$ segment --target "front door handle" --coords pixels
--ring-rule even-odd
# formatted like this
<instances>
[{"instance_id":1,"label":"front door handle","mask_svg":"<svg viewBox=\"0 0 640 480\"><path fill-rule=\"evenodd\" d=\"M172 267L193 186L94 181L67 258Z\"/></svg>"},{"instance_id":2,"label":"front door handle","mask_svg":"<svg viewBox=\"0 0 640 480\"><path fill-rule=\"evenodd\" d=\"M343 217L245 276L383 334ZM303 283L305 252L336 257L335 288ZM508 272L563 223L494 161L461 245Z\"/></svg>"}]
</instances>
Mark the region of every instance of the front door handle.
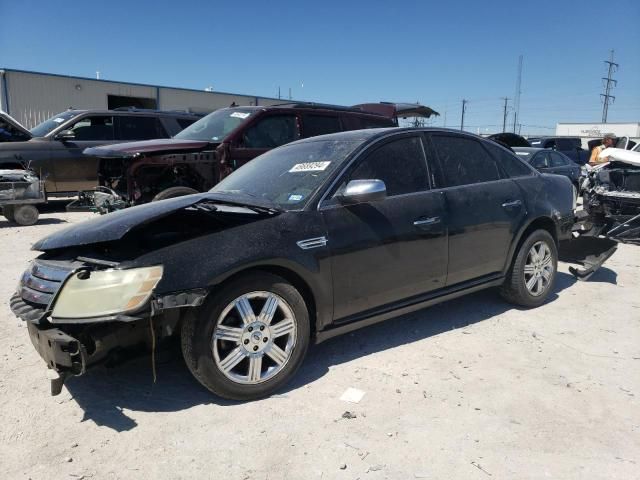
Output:
<instances>
[{"instance_id":1,"label":"front door handle","mask_svg":"<svg viewBox=\"0 0 640 480\"><path fill-rule=\"evenodd\" d=\"M508 201L502 204L502 207L506 209L509 209L518 208L522 206L522 204L521 200L515 200L511 201Z\"/></svg>"},{"instance_id":2,"label":"front door handle","mask_svg":"<svg viewBox=\"0 0 640 480\"><path fill-rule=\"evenodd\" d=\"M413 221L413 225L419 228L422 228L430 226L435 224L440 223L441 220L440 217L431 217L429 218L423 218Z\"/></svg>"}]
</instances>

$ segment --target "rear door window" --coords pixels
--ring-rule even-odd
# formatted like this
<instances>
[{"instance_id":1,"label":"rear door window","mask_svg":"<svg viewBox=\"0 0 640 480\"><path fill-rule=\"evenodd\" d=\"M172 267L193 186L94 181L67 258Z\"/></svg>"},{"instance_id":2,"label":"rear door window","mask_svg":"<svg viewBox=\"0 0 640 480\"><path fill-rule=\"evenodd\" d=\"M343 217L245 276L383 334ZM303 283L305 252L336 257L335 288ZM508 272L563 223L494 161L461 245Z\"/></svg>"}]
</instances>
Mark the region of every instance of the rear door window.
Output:
<instances>
[{"instance_id":1,"label":"rear door window","mask_svg":"<svg viewBox=\"0 0 640 480\"><path fill-rule=\"evenodd\" d=\"M118 139L123 140L143 140L161 138L165 138L167 135L159 120L154 117L132 116L116 116L116 130L118 133Z\"/></svg>"},{"instance_id":2,"label":"rear door window","mask_svg":"<svg viewBox=\"0 0 640 480\"><path fill-rule=\"evenodd\" d=\"M509 177L516 177L532 175L534 173L531 169L525 162L509 151L496 145L495 145L488 142L483 144L489 151L492 156L494 157L498 164Z\"/></svg>"},{"instance_id":3,"label":"rear door window","mask_svg":"<svg viewBox=\"0 0 640 480\"><path fill-rule=\"evenodd\" d=\"M299 138L299 134L297 124L297 117L294 115L272 115L262 119L245 131L242 144L244 148L263 148L267 149L274 148L292 142Z\"/></svg>"},{"instance_id":4,"label":"rear door window","mask_svg":"<svg viewBox=\"0 0 640 480\"><path fill-rule=\"evenodd\" d=\"M114 140L114 130L113 117L109 116L85 116L74 124L69 129L73 131L75 135L75 141L91 141Z\"/></svg>"},{"instance_id":5,"label":"rear door window","mask_svg":"<svg viewBox=\"0 0 640 480\"><path fill-rule=\"evenodd\" d=\"M305 138L317 136L325 134L335 133L341 131L340 121L337 116L320 115L308 114L302 114L302 123L303 135Z\"/></svg>"},{"instance_id":6,"label":"rear door window","mask_svg":"<svg viewBox=\"0 0 640 480\"><path fill-rule=\"evenodd\" d=\"M480 143L474 139L460 136L438 134L430 136L437 154L440 166L439 185L445 187L459 186L500 180L501 176L495 160L487 152Z\"/></svg>"}]
</instances>

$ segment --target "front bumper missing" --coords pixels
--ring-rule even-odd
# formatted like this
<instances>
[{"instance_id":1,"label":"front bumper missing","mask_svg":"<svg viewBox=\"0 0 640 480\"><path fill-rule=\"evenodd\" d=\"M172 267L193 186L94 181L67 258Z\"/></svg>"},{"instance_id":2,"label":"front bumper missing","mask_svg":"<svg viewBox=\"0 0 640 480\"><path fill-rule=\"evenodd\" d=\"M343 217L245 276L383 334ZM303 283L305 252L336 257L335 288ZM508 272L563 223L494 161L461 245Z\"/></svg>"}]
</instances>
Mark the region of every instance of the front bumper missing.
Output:
<instances>
[{"instance_id":1,"label":"front bumper missing","mask_svg":"<svg viewBox=\"0 0 640 480\"><path fill-rule=\"evenodd\" d=\"M51 369L58 373L59 377L51 380L51 395L58 395L61 391L64 382L67 377L71 375L81 375L86 371L87 361L87 354L86 349L79 340L56 328L44 329L31 322L27 322L28 330L31 342L38 353Z\"/></svg>"}]
</instances>

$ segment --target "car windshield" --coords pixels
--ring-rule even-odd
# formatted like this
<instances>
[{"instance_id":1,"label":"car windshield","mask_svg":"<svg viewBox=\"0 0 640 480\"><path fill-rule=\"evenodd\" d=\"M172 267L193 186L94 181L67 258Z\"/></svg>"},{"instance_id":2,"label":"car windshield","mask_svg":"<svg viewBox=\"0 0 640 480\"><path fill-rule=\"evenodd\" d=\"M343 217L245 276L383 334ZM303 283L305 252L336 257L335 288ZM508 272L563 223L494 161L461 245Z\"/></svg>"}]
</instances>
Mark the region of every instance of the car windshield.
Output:
<instances>
[{"instance_id":1,"label":"car windshield","mask_svg":"<svg viewBox=\"0 0 640 480\"><path fill-rule=\"evenodd\" d=\"M240 168L214 187L210 192L242 194L268 201L285 210L295 210L303 208L312 196L329 176L342 165L347 157L362 142L356 141L317 140L308 142L290 144L270 151L256 158Z\"/></svg>"},{"instance_id":2,"label":"car windshield","mask_svg":"<svg viewBox=\"0 0 640 480\"><path fill-rule=\"evenodd\" d=\"M206 141L213 142L221 142L235 129L241 124L245 122L257 111L256 109L236 108L225 108L213 112L194 123L177 134L174 138L180 139Z\"/></svg>"},{"instance_id":3,"label":"car windshield","mask_svg":"<svg viewBox=\"0 0 640 480\"><path fill-rule=\"evenodd\" d=\"M79 112L71 111L67 111L58 114L47 120L41 123L30 130L31 134L35 137L43 137L45 136L56 128L63 123L80 114Z\"/></svg>"}]
</instances>

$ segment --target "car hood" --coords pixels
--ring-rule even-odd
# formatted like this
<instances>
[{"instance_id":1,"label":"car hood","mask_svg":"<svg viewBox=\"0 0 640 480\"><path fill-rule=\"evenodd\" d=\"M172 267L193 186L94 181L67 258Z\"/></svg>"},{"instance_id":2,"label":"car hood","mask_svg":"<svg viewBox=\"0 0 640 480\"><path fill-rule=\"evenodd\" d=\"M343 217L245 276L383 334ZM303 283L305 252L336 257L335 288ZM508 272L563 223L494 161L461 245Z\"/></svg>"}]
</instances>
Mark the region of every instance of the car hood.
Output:
<instances>
[{"instance_id":1,"label":"car hood","mask_svg":"<svg viewBox=\"0 0 640 480\"><path fill-rule=\"evenodd\" d=\"M200 210L207 215L215 215L221 213L233 215L258 216L273 216L282 212L270 204L251 197L221 193L201 193L145 204L114 212L74 225L41 239L33 245L32 250L45 251L121 240L127 233L136 230L165 218L181 210L188 209Z\"/></svg>"},{"instance_id":2,"label":"car hood","mask_svg":"<svg viewBox=\"0 0 640 480\"><path fill-rule=\"evenodd\" d=\"M87 148L83 153L87 155L98 157L131 157L148 153L185 152L200 151L213 144L206 141L175 139L161 139L131 142Z\"/></svg>"},{"instance_id":3,"label":"car hood","mask_svg":"<svg viewBox=\"0 0 640 480\"><path fill-rule=\"evenodd\" d=\"M4 121L5 122L15 129L29 138L33 138L33 135L22 125L16 120L7 113L3 111L0 111L0 127Z\"/></svg>"}]
</instances>

